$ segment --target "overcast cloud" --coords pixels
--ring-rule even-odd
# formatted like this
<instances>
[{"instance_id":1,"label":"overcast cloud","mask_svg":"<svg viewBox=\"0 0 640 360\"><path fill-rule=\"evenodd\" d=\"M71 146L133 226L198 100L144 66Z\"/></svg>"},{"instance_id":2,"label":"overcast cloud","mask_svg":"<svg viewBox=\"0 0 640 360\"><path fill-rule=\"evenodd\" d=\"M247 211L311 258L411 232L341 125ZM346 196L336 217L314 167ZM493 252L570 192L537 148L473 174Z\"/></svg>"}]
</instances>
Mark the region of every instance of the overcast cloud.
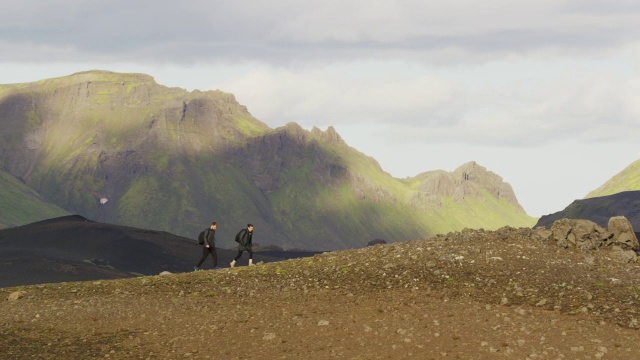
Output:
<instances>
[{"instance_id":1,"label":"overcast cloud","mask_svg":"<svg viewBox=\"0 0 640 360\"><path fill-rule=\"evenodd\" d=\"M214 1L102 0L0 1L0 83L26 82L92 69L148 73L164 85L203 90L218 88L233 93L258 118L275 128L293 120L307 128L334 125L349 144L380 161L384 168L398 178L440 168L451 171L464 162L476 160L511 183L526 211L535 216L555 212L594 189L640 156L636 143L640 133L640 1L558 0L509 0L392 1L328 0ZM581 172L597 160L600 169L587 175Z\"/></svg>"}]
</instances>

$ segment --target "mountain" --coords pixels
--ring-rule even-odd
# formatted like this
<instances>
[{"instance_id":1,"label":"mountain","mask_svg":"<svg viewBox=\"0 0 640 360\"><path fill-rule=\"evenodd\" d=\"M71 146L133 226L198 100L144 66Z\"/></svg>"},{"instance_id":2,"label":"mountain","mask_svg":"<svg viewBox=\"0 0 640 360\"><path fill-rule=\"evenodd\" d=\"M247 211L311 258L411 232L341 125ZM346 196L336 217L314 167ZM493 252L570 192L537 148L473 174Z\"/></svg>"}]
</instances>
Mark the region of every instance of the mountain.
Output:
<instances>
[{"instance_id":1,"label":"mountain","mask_svg":"<svg viewBox=\"0 0 640 360\"><path fill-rule=\"evenodd\" d=\"M610 218L614 216L625 216L631 223L636 232L640 232L640 191L624 191L612 195L589 198L575 201L568 206L564 210L548 215L542 216L535 226L543 226L550 227L553 222L562 218L581 219L585 219L590 220L605 228L606 228Z\"/></svg>"},{"instance_id":2,"label":"mountain","mask_svg":"<svg viewBox=\"0 0 640 360\"><path fill-rule=\"evenodd\" d=\"M637 160L624 169L619 173L614 176L604 184L595 190L589 193L586 198L598 197L615 194L620 192L627 191L640 190L640 160Z\"/></svg>"},{"instance_id":3,"label":"mountain","mask_svg":"<svg viewBox=\"0 0 640 360\"><path fill-rule=\"evenodd\" d=\"M22 225L42 220L60 216L68 215L68 212L53 204L48 202L17 178L3 169L0 169L0 229Z\"/></svg>"},{"instance_id":4,"label":"mountain","mask_svg":"<svg viewBox=\"0 0 640 360\"><path fill-rule=\"evenodd\" d=\"M392 241L420 238L433 234L470 227L497 228L504 225L529 226L536 222L520 208L512 189L499 176L472 162L452 172L436 171L405 179L396 179L384 171L375 160L348 146L333 128L305 130L295 123L273 129L255 118L229 94L219 91L188 91L159 85L148 75L91 71L33 83L0 85L0 164L48 200L69 211L97 221L165 231L192 238L212 220L218 221L221 247L232 246L235 233L250 222L256 226L255 241L263 245L322 250L361 247L374 238Z\"/></svg>"},{"instance_id":5,"label":"mountain","mask_svg":"<svg viewBox=\"0 0 640 360\"><path fill-rule=\"evenodd\" d=\"M156 275L163 271L176 272L192 271L202 253L201 246L194 240L178 236L165 232L94 222L77 215L72 215L50 219L8 229L0 230L0 287L47 283L125 278L146 275ZM313 252L259 251L253 256L256 262L268 262L298 257L315 255ZM237 255L235 251L218 249L218 267L228 267L230 261ZM212 268L212 261L209 256L202 267L208 269ZM247 265L247 255L238 261L238 265Z\"/></svg>"},{"instance_id":6,"label":"mountain","mask_svg":"<svg viewBox=\"0 0 640 360\"><path fill-rule=\"evenodd\" d=\"M601 226L606 227L610 218L614 216L623 216L627 217L636 231L640 231L640 160L634 162L613 177L601 186L587 195L585 199L576 200L561 211L547 215L541 217L535 226L543 226L550 227L554 221L562 218L583 219L591 220Z\"/></svg>"}]
</instances>

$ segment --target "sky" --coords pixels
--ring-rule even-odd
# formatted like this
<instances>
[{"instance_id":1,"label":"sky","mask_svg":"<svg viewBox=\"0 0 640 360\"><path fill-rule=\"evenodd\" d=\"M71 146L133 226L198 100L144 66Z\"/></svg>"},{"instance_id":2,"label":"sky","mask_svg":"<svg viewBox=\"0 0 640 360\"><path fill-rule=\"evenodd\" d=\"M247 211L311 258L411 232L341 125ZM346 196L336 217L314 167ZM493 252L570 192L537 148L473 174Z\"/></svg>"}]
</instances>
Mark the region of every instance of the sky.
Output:
<instances>
[{"instance_id":1,"label":"sky","mask_svg":"<svg viewBox=\"0 0 640 360\"><path fill-rule=\"evenodd\" d=\"M193 90L219 89L233 94L254 116L274 128L293 121L307 129L333 126L349 145L374 158L394 177L402 178L433 170L451 171L472 160L508 181L526 212L535 217L560 211L576 199L582 198L640 157L640 11L640 1L614 0L447 0L303 0L200 0L167 1L163 0L0 0L0 84L30 82L94 69L151 74L162 85Z\"/></svg>"}]
</instances>

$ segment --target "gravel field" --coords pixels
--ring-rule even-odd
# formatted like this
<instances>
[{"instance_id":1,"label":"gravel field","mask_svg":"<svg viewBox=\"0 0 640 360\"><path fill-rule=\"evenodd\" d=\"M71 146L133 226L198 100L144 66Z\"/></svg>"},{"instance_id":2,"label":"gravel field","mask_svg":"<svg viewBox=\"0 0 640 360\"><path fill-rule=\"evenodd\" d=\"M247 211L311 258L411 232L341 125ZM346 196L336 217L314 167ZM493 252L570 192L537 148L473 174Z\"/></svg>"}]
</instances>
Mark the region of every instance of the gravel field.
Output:
<instances>
[{"instance_id":1,"label":"gravel field","mask_svg":"<svg viewBox=\"0 0 640 360\"><path fill-rule=\"evenodd\" d=\"M408 242L320 254L313 257L217 270L116 280L50 284L0 289L0 359L233 359L444 359L638 359L640 279L638 262L621 261L612 250L584 251L560 248L550 242L537 240L531 229L503 228L496 231L470 230Z\"/></svg>"}]
</instances>

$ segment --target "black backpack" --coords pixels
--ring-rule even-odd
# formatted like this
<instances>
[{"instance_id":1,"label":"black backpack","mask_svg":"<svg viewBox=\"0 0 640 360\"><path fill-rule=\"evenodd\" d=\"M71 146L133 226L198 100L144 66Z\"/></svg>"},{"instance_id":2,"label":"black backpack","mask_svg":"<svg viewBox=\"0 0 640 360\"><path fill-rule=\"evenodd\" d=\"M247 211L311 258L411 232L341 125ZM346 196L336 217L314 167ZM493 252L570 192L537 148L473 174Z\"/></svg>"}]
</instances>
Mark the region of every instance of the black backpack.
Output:
<instances>
[{"instance_id":1,"label":"black backpack","mask_svg":"<svg viewBox=\"0 0 640 360\"><path fill-rule=\"evenodd\" d=\"M201 245L203 245L205 241L205 232L209 229L205 229L199 234L198 239L198 243Z\"/></svg>"}]
</instances>

